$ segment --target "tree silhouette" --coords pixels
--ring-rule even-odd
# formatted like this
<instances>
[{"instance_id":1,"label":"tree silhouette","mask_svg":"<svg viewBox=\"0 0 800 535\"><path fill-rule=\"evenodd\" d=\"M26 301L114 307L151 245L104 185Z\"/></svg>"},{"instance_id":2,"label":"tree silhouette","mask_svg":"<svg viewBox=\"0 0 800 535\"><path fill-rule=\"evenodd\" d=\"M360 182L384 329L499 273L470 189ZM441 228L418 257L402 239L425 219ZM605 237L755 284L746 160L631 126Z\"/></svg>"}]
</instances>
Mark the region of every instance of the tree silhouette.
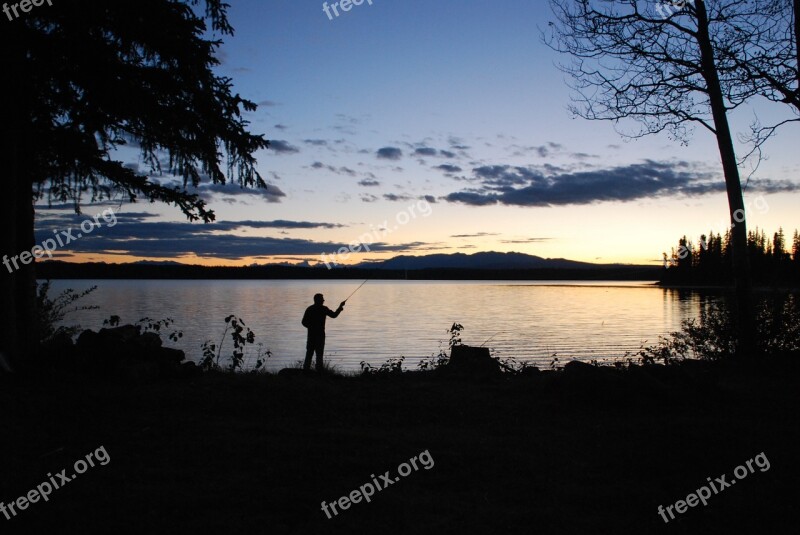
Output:
<instances>
[{"instance_id":1,"label":"tree silhouette","mask_svg":"<svg viewBox=\"0 0 800 535\"><path fill-rule=\"evenodd\" d=\"M545 42L555 50L572 56L573 61L561 68L574 79L575 100L572 110L578 116L592 120L610 120L618 124L627 119L637 122L641 128L625 135L635 137L665 132L685 144L697 124L715 135L722 164L732 227L730 235L733 274L737 293L737 312L739 345L744 355L750 355L754 345L753 307L751 301L752 278L748 261L746 217L737 159L727 114L767 90L765 84L746 79L744 67L738 58L750 58L752 67L779 64L793 45L784 43L777 32L751 32L760 22L777 20L776 10L788 0L719 0L684 2L680 9L656 10L654 2L636 0L549 0L557 20L545 34ZM761 50L779 57L757 58Z\"/></svg>"},{"instance_id":2,"label":"tree silhouette","mask_svg":"<svg viewBox=\"0 0 800 535\"><path fill-rule=\"evenodd\" d=\"M214 215L191 189L205 179L217 184L232 180L244 187L268 187L255 168L254 152L269 145L263 136L250 134L241 112L255 110L255 104L232 93L231 80L214 74L219 36L233 34L225 14L227 5L220 0L145 0L134 2L83 1L59 2L34 9L13 21L2 22L0 68L6 80L2 107L3 161L7 171L0 208L4 232L0 233L0 254L12 256L34 248L34 202L39 199L72 203L79 213L82 200L118 199L132 202L139 198L176 205L191 220L213 221ZM37 340L34 327L35 277L32 262L0 278L0 350L18 362L22 350L34 348ZM127 144L138 149L147 168L139 173L117 160L116 149ZM170 186L152 178L164 172L180 177L179 184Z\"/></svg>"},{"instance_id":3,"label":"tree silhouette","mask_svg":"<svg viewBox=\"0 0 800 535\"><path fill-rule=\"evenodd\" d=\"M797 43L800 38L800 0L748 0L747 4L751 16L738 20L737 31L749 35L748 42L758 45L747 48L720 50L725 56L725 61L735 66L738 86L747 88L740 97L734 93L731 98L747 98L753 92L774 103L781 103L789 105L790 115L764 127L758 119L752 124L750 137L746 139L752 143L753 149L747 156L757 153L760 161L762 147L778 129L790 123L800 122L800 48Z\"/></svg>"},{"instance_id":4,"label":"tree silhouette","mask_svg":"<svg viewBox=\"0 0 800 535\"><path fill-rule=\"evenodd\" d=\"M702 235L696 247L685 235L679 239L677 248L672 249L671 255L665 255L666 259L660 282L667 284L688 284L719 285L731 283L731 257L726 251L729 247L729 230L724 238L711 232L708 238ZM791 251L787 250L787 245L782 227L773 234L772 240L768 239L765 231L757 228L748 232L748 253L751 260L754 281L762 285L783 286L797 286L800 282L800 236L795 229Z\"/></svg>"}]
</instances>

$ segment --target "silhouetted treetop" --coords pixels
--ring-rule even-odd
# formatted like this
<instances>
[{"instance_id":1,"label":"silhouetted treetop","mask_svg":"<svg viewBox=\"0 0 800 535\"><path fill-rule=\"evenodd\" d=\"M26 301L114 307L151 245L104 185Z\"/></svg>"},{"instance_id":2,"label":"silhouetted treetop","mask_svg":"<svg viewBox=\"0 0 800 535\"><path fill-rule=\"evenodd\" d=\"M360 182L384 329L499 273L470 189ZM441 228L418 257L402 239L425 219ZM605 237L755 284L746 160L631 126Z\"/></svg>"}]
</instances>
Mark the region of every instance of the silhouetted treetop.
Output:
<instances>
[{"instance_id":1,"label":"silhouetted treetop","mask_svg":"<svg viewBox=\"0 0 800 535\"><path fill-rule=\"evenodd\" d=\"M216 75L212 69L219 64L215 54L220 41L208 36L207 20L215 33L232 34L226 15L227 5L217 0L203 1L205 15L198 14L200 1L147 0L136 2L64 2L36 8L3 28L4 72L17 82L10 119L18 128L25 173L38 194L47 194L53 199L78 203L82 194L89 192L92 199L105 198L122 191L132 201L140 194L146 198L175 204L191 219L213 220L214 216L196 194L188 192L187 185L197 186L203 178L219 184L233 179L243 186L267 187L255 168L254 152L269 145L262 135L249 134L242 112L255 110L257 105L232 92L231 78ZM126 144L139 150L146 167L140 172L116 161L114 150ZM181 177L183 185L168 187L147 177L167 172Z\"/></svg>"}]
</instances>

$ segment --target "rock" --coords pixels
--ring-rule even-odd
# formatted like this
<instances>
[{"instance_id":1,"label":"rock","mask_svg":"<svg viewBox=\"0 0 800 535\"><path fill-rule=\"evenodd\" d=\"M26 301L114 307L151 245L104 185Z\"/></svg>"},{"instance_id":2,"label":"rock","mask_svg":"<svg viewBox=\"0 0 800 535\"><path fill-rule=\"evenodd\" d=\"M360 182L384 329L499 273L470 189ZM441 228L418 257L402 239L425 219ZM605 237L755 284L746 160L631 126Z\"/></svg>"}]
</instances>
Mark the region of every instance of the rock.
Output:
<instances>
[{"instance_id":1,"label":"rock","mask_svg":"<svg viewBox=\"0 0 800 535\"><path fill-rule=\"evenodd\" d=\"M99 338L98 333L88 329L80 333L76 344L79 348L84 349L91 347L96 347L99 343Z\"/></svg>"},{"instance_id":2,"label":"rock","mask_svg":"<svg viewBox=\"0 0 800 535\"><path fill-rule=\"evenodd\" d=\"M60 332L55 335L46 341L42 344L43 348L47 350L53 349L54 350L62 350L67 348L71 348L75 345L71 336L67 333L64 332Z\"/></svg>"},{"instance_id":3,"label":"rock","mask_svg":"<svg viewBox=\"0 0 800 535\"><path fill-rule=\"evenodd\" d=\"M189 378L199 376L203 373L201 368L197 366L195 362L191 361L187 361L182 363L178 366L176 371L176 375L181 378Z\"/></svg>"},{"instance_id":4,"label":"rock","mask_svg":"<svg viewBox=\"0 0 800 535\"><path fill-rule=\"evenodd\" d=\"M161 338L157 333L153 332L146 332L143 333L135 339L137 344L145 348L161 348L163 344Z\"/></svg>"},{"instance_id":5,"label":"rock","mask_svg":"<svg viewBox=\"0 0 800 535\"><path fill-rule=\"evenodd\" d=\"M604 373L599 367L577 360L574 360L567 363L564 367L564 373L569 377L597 377Z\"/></svg>"},{"instance_id":6,"label":"rock","mask_svg":"<svg viewBox=\"0 0 800 535\"><path fill-rule=\"evenodd\" d=\"M112 328L104 328L100 330L98 334L101 338L106 339L116 340L124 342L129 342L140 336L140 327L128 324L123 326Z\"/></svg>"},{"instance_id":7,"label":"rock","mask_svg":"<svg viewBox=\"0 0 800 535\"><path fill-rule=\"evenodd\" d=\"M457 345L452 347L451 354L448 364L442 368L445 374L453 374L474 377L488 377L499 376L501 373L499 362L490 356L489 349L484 347L474 347L463 345Z\"/></svg>"},{"instance_id":8,"label":"rock","mask_svg":"<svg viewBox=\"0 0 800 535\"><path fill-rule=\"evenodd\" d=\"M156 356L156 360L161 361L177 364L181 363L185 358L185 352L181 350L172 348L162 347L155 352Z\"/></svg>"},{"instance_id":9,"label":"rock","mask_svg":"<svg viewBox=\"0 0 800 535\"><path fill-rule=\"evenodd\" d=\"M684 386L694 384L694 380L686 373L684 369L676 365L671 365L657 364L653 363L640 366L642 372L647 374L663 384L670 385Z\"/></svg>"},{"instance_id":10,"label":"rock","mask_svg":"<svg viewBox=\"0 0 800 535\"><path fill-rule=\"evenodd\" d=\"M162 341L159 335L153 332L141 333L139 327L131 325L109 329L103 329L98 333L88 330L81 333L75 346L76 368L100 375L116 374L133 381L162 376L175 376L179 374L178 367L185 359L185 353L181 350L162 346Z\"/></svg>"},{"instance_id":11,"label":"rock","mask_svg":"<svg viewBox=\"0 0 800 535\"><path fill-rule=\"evenodd\" d=\"M160 372L159 367L155 362L148 362L132 358L126 358L120 360L114 369L115 375L119 378L129 382L139 382L157 378Z\"/></svg>"},{"instance_id":12,"label":"rock","mask_svg":"<svg viewBox=\"0 0 800 535\"><path fill-rule=\"evenodd\" d=\"M525 377L537 377L541 374L541 370L536 366L532 365L528 365L523 367L519 371L519 375Z\"/></svg>"},{"instance_id":13,"label":"rock","mask_svg":"<svg viewBox=\"0 0 800 535\"><path fill-rule=\"evenodd\" d=\"M661 379L656 377L652 372L657 369L649 370L650 364L646 365L632 366L626 369L625 374L626 382L633 390L650 393L665 393L669 391L668 387Z\"/></svg>"}]
</instances>

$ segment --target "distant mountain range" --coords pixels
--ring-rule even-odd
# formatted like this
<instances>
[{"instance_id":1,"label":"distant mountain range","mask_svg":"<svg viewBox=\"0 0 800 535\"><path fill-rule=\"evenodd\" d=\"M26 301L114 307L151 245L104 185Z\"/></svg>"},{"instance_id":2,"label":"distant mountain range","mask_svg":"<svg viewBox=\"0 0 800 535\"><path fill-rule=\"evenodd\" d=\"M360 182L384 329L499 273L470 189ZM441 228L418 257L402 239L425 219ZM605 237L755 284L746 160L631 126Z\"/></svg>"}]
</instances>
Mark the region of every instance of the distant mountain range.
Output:
<instances>
[{"instance_id":1,"label":"distant mountain range","mask_svg":"<svg viewBox=\"0 0 800 535\"><path fill-rule=\"evenodd\" d=\"M503 270L524 269L587 269L611 267L621 267L621 264L598 264L568 260L560 258L552 259L515 252L480 252L472 254L457 253L451 254L437 254L418 256L411 256L401 255L382 262L373 262L363 263L356 266L362 268L396 270L443 269Z\"/></svg>"},{"instance_id":2,"label":"distant mountain range","mask_svg":"<svg viewBox=\"0 0 800 535\"><path fill-rule=\"evenodd\" d=\"M133 265L152 266L180 266L185 264L174 261L167 260L159 261L144 260L140 260L132 263Z\"/></svg>"},{"instance_id":3,"label":"distant mountain range","mask_svg":"<svg viewBox=\"0 0 800 535\"><path fill-rule=\"evenodd\" d=\"M308 263L255 265L236 267L187 265L172 261L143 261L119 264L93 263L73 263L53 260L37 263L37 276L43 279L358 279L366 277L383 279L436 280L657 280L663 271L663 267L622 264L598 264L561 259L549 259L521 253L482 252L471 254L458 253L415 256L398 256L382 262L367 262L353 266L339 266L328 270L322 262L310 267Z\"/></svg>"}]
</instances>

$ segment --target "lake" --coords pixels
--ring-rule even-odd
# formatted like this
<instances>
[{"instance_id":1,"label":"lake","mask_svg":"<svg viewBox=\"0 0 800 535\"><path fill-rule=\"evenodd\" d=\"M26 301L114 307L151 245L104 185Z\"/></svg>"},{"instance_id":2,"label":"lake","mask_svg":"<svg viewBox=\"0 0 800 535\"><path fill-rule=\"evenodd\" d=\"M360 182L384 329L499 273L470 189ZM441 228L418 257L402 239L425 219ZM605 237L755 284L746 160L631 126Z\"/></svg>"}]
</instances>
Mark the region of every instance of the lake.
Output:
<instances>
[{"instance_id":1,"label":"lake","mask_svg":"<svg viewBox=\"0 0 800 535\"><path fill-rule=\"evenodd\" d=\"M391 357L406 356L406 367L415 368L418 361L447 347L448 329L455 321L463 325L462 343L492 348L496 355L548 366L555 354L561 363L571 360L616 359L679 328L682 320L696 316L705 295L699 292L657 288L652 282L540 281L390 281L370 280L348 302L343 314L327 323L326 358L343 371L358 370L361 360L377 366ZM98 310L80 311L68 315L63 322L97 330L108 316L119 315L123 323L132 323L145 316L155 319L172 318L184 337L177 343L164 343L185 350L189 359L199 361L202 343L209 339L218 344L225 327L224 318L232 313L242 318L256 334L256 342L273 353L267 369L274 370L293 365L304 357L306 331L300 322L315 293L322 292L332 310L363 281L297 280L104 280L95 282L83 280L55 280L52 285L51 296L66 288L81 290L97 283L98 289L79 303L100 306ZM230 354L231 338L226 339L223 354Z\"/></svg>"}]
</instances>

